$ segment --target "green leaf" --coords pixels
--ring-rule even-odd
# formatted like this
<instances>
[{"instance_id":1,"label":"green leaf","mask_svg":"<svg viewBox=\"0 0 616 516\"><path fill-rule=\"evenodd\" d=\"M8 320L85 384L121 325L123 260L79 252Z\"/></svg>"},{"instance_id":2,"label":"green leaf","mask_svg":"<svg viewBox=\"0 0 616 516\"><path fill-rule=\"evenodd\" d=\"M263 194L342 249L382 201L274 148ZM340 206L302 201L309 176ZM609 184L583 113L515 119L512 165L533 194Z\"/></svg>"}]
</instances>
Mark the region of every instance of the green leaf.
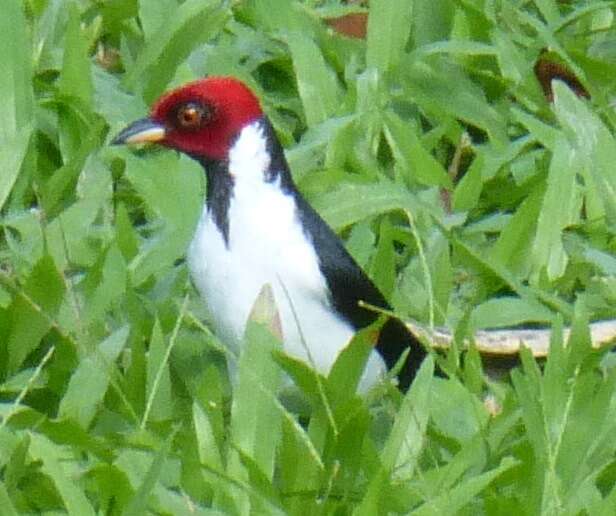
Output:
<instances>
[{"instance_id":1,"label":"green leaf","mask_svg":"<svg viewBox=\"0 0 616 516\"><path fill-rule=\"evenodd\" d=\"M83 428L87 429L95 416L97 411L105 396L112 376L117 372L114 363L125 346L129 331L127 326L117 330L106 339L89 355L83 359L71 377L65 394L60 403L59 414L60 418L69 418L78 422Z\"/></svg>"},{"instance_id":2,"label":"green leaf","mask_svg":"<svg viewBox=\"0 0 616 516\"><path fill-rule=\"evenodd\" d=\"M546 291L541 291L533 289L523 284L519 279L497 262L489 261L479 250L474 248L458 237L452 236L451 238L458 250L483 270L484 274L488 272L494 275L493 282L496 277L505 284L517 294L520 298L528 300L539 300L567 315L569 315L572 311L571 307L560 298Z\"/></svg>"},{"instance_id":3,"label":"green leaf","mask_svg":"<svg viewBox=\"0 0 616 516\"><path fill-rule=\"evenodd\" d=\"M4 482L0 482L0 505L3 509L3 513L7 516L18 516L18 513L11 500L5 486Z\"/></svg>"},{"instance_id":4,"label":"green leaf","mask_svg":"<svg viewBox=\"0 0 616 516\"><path fill-rule=\"evenodd\" d=\"M592 113L584 101L580 99L566 86L561 81L556 81L553 86L554 90L554 102L555 112L560 123L566 131L570 141L574 144L576 155L580 156L583 166L576 160L576 165L582 170L582 174L589 187L585 195L590 203L602 205L602 209L612 224L616 223L616 204L614 200L616 196L616 171L613 166L616 159L616 143L613 136L596 114ZM593 213L591 217L601 216L601 213ZM597 198L597 202L593 202L593 198Z\"/></svg>"},{"instance_id":5,"label":"green leaf","mask_svg":"<svg viewBox=\"0 0 616 516\"><path fill-rule=\"evenodd\" d=\"M454 286L454 280L451 259L451 254L450 243L441 232L434 231L430 234L425 243L425 250L429 272L429 278L422 278L424 283L428 281L432 282L430 294L434 297L432 301L435 306L435 318L440 324L443 319L443 314L447 312L448 305ZM421 274L425 275L423 269Z\"/></svg>"},{"instance_id":6,"label":"green leaf","mask_svg":"<svg viewBox=\"0 0 616 516\"><path fill-rule=\"evenodd\" d=\"M407 91L407 97L422 106L424 110L437 115L448 121L450 117L462 120L487 132L494 147L494 151L502 160L504 156L503 147L510 142L506 135L505 120L502 115L487 100L483 91L477 87L460 67L449 65L444 65L437 61L409 60L408 66L400 67Z\"/></svg>"},{"instance_id":7,"label":"green leaf","mask_svg":"<svg viewBox=\"0 0 616 516\"><path fill-rule=\"evenodd\" d=\"M380 236L375 254L368 272L374 283L387 299L390 298L396 282L396 255L394 247L394 230L391 224L387 218L383 218L380 225Z\"/></svg>"},{"instance_id":8,"label":"green leaf","mask_svg":"<svg viewBox=\"0 0 616 516\"><path fill-rule=\"evenodd\" d=\"M29 32L24 14L23 2L16 0L7 0L3 5L0 20L0 46L3 50L0 57L0 64L3 71L0 75L0 96L3 100L0 105L0 208L3 207L16 181L26 154L33 129L33 118L34 104L32 82L31 43L28 36Z\"/></svg>"},{"instance_id":9,"label":"green leaf","mask_svg":"<svg viewBox=\"0 0 616 516\"><path fill-rule=\"evenodd\" d=\"M452 188L451 180L442 165L424 148L413 127L405 123L402 119L392 112L387 112L384 130L387 140L397 161L412 180L428 186L440 186L448 188Z\"/></svg>"},{"instance_id":10,"label":"green leaf","mask_svg":"<svg viewBox=\"0 0 616 516\"><path fill-rule=\"evenodd\" d=\"M555 151L550 166L546 190L537 223L537 229L534 240L533 253L533 263L536 274L545 270L549 279L553 280L559 278L564 274L568 259L562 240L562 232L568 225L577 221L580 205L580 199L579 192L576 186L576 174L581 164L578 154L562 138L557 141Z\"/></svg>"},{"instance_id":11,"label":"green leaf","mask_svg":"<svg viewBox=\"0 0 616 516\"><path fill-rule=\"evenodd\" d=\"M283 0L252 0L245 5L251 19L256 25L260 25L269 32L277 35L284 34L288 31L306 31L312 33L312 17L309 16L309 12L300 4Z\"/></svg>"},{"instance_id":12,"label":"green leaf","mask_svg":"<svg viewBox=\"0 0 616 516\"><path fill-rule=\"evenodd\" d=\"M531 192L518 208L500 234L489 253L490 259L513 272L525 277L531 269L532 264L533 236L536 235L537 220L541 211L545 190L544 186L540 185Z\"/></svg>"},{"instance_id":13,"label":"green leaf","mask_svg":"<svg viewBox=\"0 0 616 516\"><path fill-rule=\"evenodd\" d=\"M274 402L281 379L280 369L273 360L272 351L280 347L279 337L280 325L271 287L266 285L256 300L246 328L245 342L238 366L238 375L231 412L231 436L236 447L253 459L268 479L273 479L275 452L281 430L280 413Z\"/></svg>"},{"instance_id":14,"label":"green leaf","mask_svg":"<svg viewBox=\"0 0 616 516\"><path fill-rule=\"evenodd\" d=\"M188 0L176 8L175 12L166 17L153 35L149 38L145 47L138 57L133 67L128 70L123 83L133 90L138 89L144 92L144 96L150 104L163 90L172 78L177 66L184 61L192 49L200 43L210 40L222 29L228 18L228 9L224 3L217 0Z\"/></svg>"},{"instance_id":15,"label":"green leaf","mask_svg":"<svg viewBox=\"0 0 616 516\"><path fill-rule=\"evenodd\" d=\"M349 236L346 241L346 246L347 250L359 265L364 269L366 269L369 262L370 258L374 253L374 249L376 241L375 237L375 233L372 229L368 221L355 224L351 229Z\"/></svg>"},{"instance_id":16,"label":"green leaf","mask_svg":"<svg viewBox=\"0 0 616 516\"><path fill-rule=\"evenodd\" d=\"M557 141L559 137L559 133L557 129L543 122L538 118L518 109L513 108L512 114L515 120L523 125L535 139L548 149L553 152L555 151Z\"/></svg>"},{"instance_id":17,"label":"green leaf","mask_svg":"<svg viewBox=\"0 0 616 516\"><path fill-rule=\"evenodd\" d=\"M87 127L85 136L80 129L75 148L67 152L65 164L54 172L53 176L44 183L41 193L41 202L42 206L50 216L55 215L67 204L67 200L75 193L77 181L83 171L91 167L96 167L101 164L91 152L100 145L105 125L98 119Z\"/></svg>"},{"instance_id":18,"label":"green leaf","mask_svg":"<svg viewBox=\"0 0 616 516\"><path fill-rule=\"evenodd\" d=\"M434 360L429 354L422 364L411 387L407 393L397 414L395 422L382 453L382 466L384 470L398 479L409 479L417 466L421 450L424 444L426 427L430 413L430 402L432 395L432 385L434 370Z\"/></svg>"},{"instance_id":19,"label":"green leaf","mask_svg":"<svg viewBox=\"0 0 616 516\"><path fill-rule=\"evenodd\" d=\"M90 106L92 102L93 90L88 51L87 40L83 36L81 30L81 18L77 4L71 2L69 5L69 16L68 23L65 30L65 38L63 63L59 81L59 88L62 93L68 97L73 97L80 100L86 106Z\"/></svg>"},{"instance_id":20,"label":"green leaf","mask_svg":"<svg viewBox=\"0 0 616 516\"><path fill-rule=\"evenodd\" d=\"M153 457L152 461L145 474L141 477L141 481L133 497L122 512L122 516L139 516L147 513L146 509L151 495L163 472L163 468L168 456L173 435L172 433L164 442L157 452Z\"/></svg>"},{"instance_id":21,"label":"green leaf","mask_svg":"<svg viewBox=\"0 0 616 516\"><path fill-rule=\"evenodd\" d=\"M412 9L413 3L406 0L373 0L370 5L370 10L368 22L367 45L366 59L368 67L377 69L382 73L393 70L399 63L410 33L412 22Z\"/></svg>"},{"instance_id":22,"label":"green leaf","mask_svg":"<svg viewBox=\"0 0 616 516\"><path fill-rule=\"evenodd\" d=\"M24 126L13 134L4 138L0 139L0 170L2 170L0 177L0 208L2 208L10 194L16 181L26 154L32 133L32 126Z\"/></svg>"},{"instance_id":23,"label":"green leaf","mask_svg":"<svg viewBox=\"0 0 616 516\"><path fill-rule=\"evenodd\" d=\"M454 211L465 211L473 209L477 206L483 186L482 172L485 162L484 154L479 152L466 172L456 185L453 193L452 204Z\"/></svg>"},{"instance_id":24,"label":"green leaf","mask_svg":"<svg viewBox=\"0 0 616 516\"><path fill-rule=\"evenodd\" d=\"M462 443L467 442L477 436L487 423L488 415L478 398L471 393L454 379L447 380L433 379L430 401L432 406L431 417L439 432Z\"/></svg>"},{"instance_id":25,"label":"green leaf","mask_svg":"<svg viewBox=\"0 0 616 516\"><path fill-rule=\"evenodd\" d=\"M550 323L553 319L553 312L537 301L531 300L524 300L512 297L501 297L488 300L480 304L473 309L471 316L471 324L476 328L494 328L521 325L525 323Z\"/></svg>"},{"instance_id":26,"label":"green leaf","mask_svg":"<svg viewBox=\"0 0 616 516\"><path fill-rule=\"evenodd\" d=\"M237 480L246 480L254 475L253 466L269 483L273 480L276 452L282 433L282 418L276 399L281 380L281 371L272 356L272 352L280 347L280 322L271 287L265 284L256 300L247 324L244 337L245 342L238 365L237 378L231 410L230 432L234 448L228 460L228 472ZM250 502L243 492L236 490L233 496L235 506L242 512L250 508ZM252 503L259 505L259 500L252 499ZM251 462L250 466L245 466L248 458Z\"/></svg>"},{"instance_id":27,"label":"green leaf","mask_svg":"<svg viewBox=\"0 0 616 516\"><path fill-rule=\"evenodd\" d=\"M466 479L450 490L443 492L435 499L431 500L418 509L412 514L423 515L443 514L452 511L457 512L474 499L496 479L504 473L511 469L517 464L516 460L510 457L505 457L496 468L484 473Z\"/></svg>"},{"instance_id":28,"label":"green leaf","mask_svg":"<svg viewBox=\"0 0 616 516\"><path fill-rule=\"evenodd\" d=\"M292 58L299 92L304 109L307 125L311 127L324 121L334 115L339 105L339 90L334 73L326 64L320 49L310 37L298 32L290 32L286 38Z\"/></svg>"},{"instance_id":29,"label":"green leaf","mask_svg":"<svg viewBox=\"0 0 616 516\"><path fill-rule=\"evenodd\" d=\"M48 380L47 375L36 370L36 368L27 368L29 369L24 369L14 375L1 384L0 385L0 392L17 393L25 389L33 390L43 388L45 387Z\"/></svg>"},{"instance_id":30,"label":"green leaf","mask_svg":"<svg viewBox=\"0 0 616 516\"><path fill-rule=\"evenodd\" d=\"M90 273L96 277L92 280L96 283L92 289L89 296L87 307L83 315L83 323L88 325L103 317L105 311L109 309L113 304L121 301L126 291L127 284L127 275L126 264L122 255L116 246L112 245L102 257L103 259L100 267L96 266L91 269Z\"/></svg>"},{"instance_id":31,"label":"green leaf","mask_svg":"<svg viewBox=\"0 0 616 516\"><path fill-rule=\"evenodd\" d=\"M382 181L375 184L364 185L345 183L335 190L321 196L314 201L313 205L330 226L337 231L366 218L394 210L407 210L412 211L417 204L414 196L409 191L398 185L388 181Z\"/></svg>"},{"instance_id":32,"label":"green leaf","mask_svg":"<svg viewBox=\"0 0 616 516\"><path fill-rule=\"evenodd\" d=\"M543 16L549 24L551 24L560 19L559 9L557 3L553 0L536 0L535 3L538 8Z\"/></svg>"},{"instance_id":33,"label":"green leaf","mask_svg":"<svg viewBox=\"0 0 616 516\"><path fill-rule=\"evenodd\" d=\"M171 389L171 383L169 365L165 360L167 355L166 348L167 344L162 332L159 320L156 318L153 328L150 342L149 353L147 357L147 396L148 402L142 424L143 427L147 421L159 421L171 419L173 414L173 399Z\"/></svg>"},{"instance_id":34,"label":"green leaf","mask_svg":"<svg viewBox=\"0 0 616 516\"><path fill-rule=\"evenodd\" d=\"M495 55L496 50L493 46L482 43L467 41L453 40L455 41L440 41L424 45L416 51L416 56L426 56L444 53L445 54L449 54L465 56Z\"/></svg>"},{"instance_id":35,"label":"green leaf","mask_svg":"<svg viewBox=\"0 0 616 516\"><path fill-rule=\"evenodd\" d=\"M304 360L298 359L286 354L282 351L274 350L273 357L283 370L290 378L294 384L308 400L308 401L317 407L321 403L320 392L317 379L319 374L312 368ZM325 381L322 377L321 382Z\"/></svg>"},{"instance_id":36,"label":"green leaf","mask_svg":"<svg viewBox=\"0 0 616 516\"><path fill-rule=\"evenodd\" d=\"M213 427L208 417L198 404L193 403L193 422L198 443L199 458L201 462L213 468L222 470L223 466L222 459L214 433Z\"/></svg>"},{"instance_id":37,"label":"green leaf","mask_svg":"<svg viewBox=\"0 0 616 516\"><path fill-rule=\"evenodd\" d=\"M0 45L3 50L0 57L3 72L0 76L0 95L2 99L0 106L0 139L2 149L11 141L15 143L25 139L23 128L31 126L33 118L33 109L34 105L32 85L32 73L31 44L28 37L29 32L25 16L23 3L19 0L7 0L3 2L0 20ZM3 177L6 172L3 167Z\"/></svg>"},{"instance_id":38,"label":"green leaf","mask_svg":"<svg viewBox=\"0 0 616 516\"><path fill-rule=\"evenodd\" d=\"M101 115L110 126L109 136L116 134L126 126L128 122L132 121L144 116L148 111L148 106L143 100L122 90L120 78L107 72L99 67L94 67L92 72L94 93L94 105L97 113ZM110 153L114 151L107 149L106 151Z\"/></svg>"},{"instance_id":39,"label":"green leaf","mask_svg":"<svg viewBox=\"0 0 616 516\"><path fill-rule=\"evenodd\" d=\"M428 505L434 499L453 488L464 482L465 478L471 477L477 472L484 470L487 464L487 451L480 435L460 444L462 449L456 453L447 464L441 467L429 470L424 478L419 479L419 488L422 493L421 497Z\"/></svg>"},{"instance_id":40,"label":"green leaf","mask_svg":"<svg viewBox=\"0 0 616 516\"><path fill-rule=\"evenodd\" d=\"M146 41L151 40L155 35L157 30L164 26L173 15L178 6L177 2L173 0L162 0L155 2L149 2L145 1L139 2L139 19L143 26L143 30Z\"/></svg>"},{"instance_id":41,"label":"green leaf","mask_svg":"<svg viewBox=\"0 0 616 516\"><path fill-rule=\"evenodd\" d=\"M41 462L42 471L51 479L58 491L61 497L66 509L69 514L77 514L85 516L94 516L95 512L88 499L85 493L75 481L72 477L78 473L77 464L71 461L65 460L68 458L59 447L42 435L32 434L29 452L33 459Z\"/></svg>"},{"instance_id":42,"label":"green leaf","mask_svg":"<svg viewBox=\"0 0 616 516\"><path fill-rule=\"evenodd\" d=\"M539 368L534 359L530 350L524 347L520 353L524 374L520 371L514 370L511 375L512 380L522 411L522 415L527 431L527 437L534 450L536 460L540 461L544 465L546 454L546 438L540 393L541 383L541 377Z\"/></svg>"},{"instance_id":43,"label":"green leaf","mask_svg":"<svg viewBox=\"0 0 616 516\"><path fill-rule=\"evenodd\" d=\"M138 252L138 244L139 246L138 236L131 223L126 205L124 203L120 203L116 210L115 224L117 245L121 252L124 260L128 261L136 256Z\"/></svg>"},{"instance_id":44,"label":"green leaf","mask_svg":"<svg viewBox=\"0 0 616 516\"><path fill-rule=\"evenodd\" d=\"M50 256L45 255L35 265L21 293L15 298L11 307L12 315L12 322L7 344L8 355L7 374L14 374L19 368L28 355L38 347L42 338L51 327L64 296L65 290L64 281Z\"/></svg>"},{"instance_id":45,"label":"green leaf","mask_svg":"<svg viewBox=\"0 0 616 516\"><path fill-rule=\"evenodd\" d=\"M417 465L420 453L424 443L426 427L430 410L429 403L434 370L434 362L430 354L423 362L411 387L406 394L398 411L393 426L380 456L380 463L372 477L365 494L355 512L361 515L367 515L379 513L384 501L383 499L387 494L387 488L391 478L396 483L410 479Z\"/></svg>"},{"instance_id":46,"label":"green leaf","mask_svg":"<svg viewBox=\"0 0 616 516\"><path fill-rule=\"evenodd\" d=\"M412 30L413 38L416 48L431 42L446 40L449 36L452 28L456 10L455 4L450 0L414 0L412 10L412 20L413 26Z\"/></svg>"},{"instance_id":47,"label":"green leaf","mask_svg":"<svg viewBox=\"0 0 616 516\"><path fill-rule=\"evenodd\" d=\"M105 224L97 224L97 220L107 211L112 193L112 181L110 171L94 156L90 156L80 170L75 192L78 198L71 206L65 209L45 227L45 243L49 252L59 266L64 269L73 265L90 266L94 264L101 252L100 241Z\"/></svg>"},{"instance_id":48,"label":"green leaf","mask_svg":"<svg viewBox=\"0 0 616 516\"><path fill-rule=\"evenodd\" d=\"M170 153L161 153L148 160L138 159L127 153L127 176L151 210L161 218L162 228L151 237L145 246L129 265L132 281L138 286L150 276L170 266L177 259L184 254L189 242L193 235L202 206L202 169L186 159L178 159Z\"/></svg>"},{"instance_id":49,"label":"green leaf","mask_svg":"<svg viewBox=\"0 0 616 516\"><path fill-rule=\"evenodd\" d=\"M351 127L356 118L355 116L345 116L339 117L329 118L322 123L308 128L301 138L298 144L291 148L286 150L285 154L296 183L302 184L303 180L310 178L305 173L314 168L316 162L322 154L323 149L335 147L337 148L336 139Z\"/></svg>"},{"instance_id":50,"label":"green leaf","mask_svg":"<svg viewBox=\"0 0 616 516\"><path fill-rule=\"evenodd\" d=\"M375 324L361 330L355 334L349 343L339 354L330 371L327 379L329 400L333 406L344 404L354 397L365 369L368 358L374 349L374 345L380 328L380 324Z\"/></svg>"}]
</instances>

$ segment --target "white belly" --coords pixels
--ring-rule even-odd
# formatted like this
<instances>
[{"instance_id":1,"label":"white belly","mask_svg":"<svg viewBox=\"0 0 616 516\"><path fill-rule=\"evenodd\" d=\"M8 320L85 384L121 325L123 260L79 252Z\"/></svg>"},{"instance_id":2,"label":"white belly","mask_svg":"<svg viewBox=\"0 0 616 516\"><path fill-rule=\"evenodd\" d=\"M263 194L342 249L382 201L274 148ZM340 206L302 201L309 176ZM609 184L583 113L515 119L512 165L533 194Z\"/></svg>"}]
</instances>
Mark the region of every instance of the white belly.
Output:
<instances>
[{"instance_id":1,"label":"white belly","mask_svg":"<svg viewBox=\"0 0 616 516\"><path fill-rule=\"evenodd\" d=\"M266 198L259 216L247 217L237 209L237 199L232 200L229 212L229 247L226 246L221 233L205 207L188 252L188 263L193 281L207 306L217 334L236 355L240 353L246 322L256 299L264 284L271 284L281 321L285 352L314 366L320 373L327 374L341 350L346 346L355 330L332 310L328 299L325 281L319 269L316 254L308 244L296 217L292 198L287 199L290 205L283 206L278 192L268 204ZM359 390L365 390L387 371L384 364L377 352L372 352ZM276 203L280 217L266 215Z\"/></svg>"}]
</instances>

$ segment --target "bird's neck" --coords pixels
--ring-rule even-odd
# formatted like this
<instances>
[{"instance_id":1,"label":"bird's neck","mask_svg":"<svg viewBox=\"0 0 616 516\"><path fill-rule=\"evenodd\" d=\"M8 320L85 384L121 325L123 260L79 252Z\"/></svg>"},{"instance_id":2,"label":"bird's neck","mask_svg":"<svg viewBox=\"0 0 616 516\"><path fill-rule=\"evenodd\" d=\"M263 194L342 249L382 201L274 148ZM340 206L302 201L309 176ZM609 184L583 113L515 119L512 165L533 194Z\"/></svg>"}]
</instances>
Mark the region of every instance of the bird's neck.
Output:
<instances>
[{"instance_id":1,"label":"bird's neck","mask_svg":"<svg viewBox=\"0 0 616 516\"><path fill-rule=\"evenodd\" d=\"M229 238L229 225L228 210L237 184L257 187L263 183L273 183L278 185L282 194L295 196L298 192L292 180L283 149L269 121L265 116L246 126L238 133L230 147L227 158L214 160L201 156L193 156L205 169L207 180L206 202L208 210L227 243Z\"/></svg>"},{"instance_id":2,"label":"bird's neck","mask_svg":"<svg viewBox=\"0 0 616 516\"><path fill-rule=\"evenodd\" d=\"M207 179L206 202L207 208L218 228L223 236L224 241L228 243L229 237L229 223L228 212L231 198L233 194L234 184L234 179L229 173L228 169L229 163L225 160L216 160L203 163Z\"/></svg>"}]
</instances>

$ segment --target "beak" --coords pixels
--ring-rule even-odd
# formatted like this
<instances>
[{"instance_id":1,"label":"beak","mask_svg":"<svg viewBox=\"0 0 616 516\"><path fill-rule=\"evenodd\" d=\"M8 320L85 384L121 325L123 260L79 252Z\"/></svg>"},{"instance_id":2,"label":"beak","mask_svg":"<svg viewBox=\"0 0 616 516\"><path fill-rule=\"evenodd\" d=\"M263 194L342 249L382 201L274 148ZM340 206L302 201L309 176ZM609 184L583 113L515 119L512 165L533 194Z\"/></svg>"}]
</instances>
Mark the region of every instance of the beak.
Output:
<instances>
[{"instance_id":1,"label":"beak","mask_svg":"<svg viewBox=\"0 0 616 516\"><path fill-rule=\"evenodd\" d=\"M164 139L166 132L165 127L148 118L144 118L134 122L121 131L111 142L111 145L130 144L152 142L159 142Z\"/></svg>"}]
</instances>

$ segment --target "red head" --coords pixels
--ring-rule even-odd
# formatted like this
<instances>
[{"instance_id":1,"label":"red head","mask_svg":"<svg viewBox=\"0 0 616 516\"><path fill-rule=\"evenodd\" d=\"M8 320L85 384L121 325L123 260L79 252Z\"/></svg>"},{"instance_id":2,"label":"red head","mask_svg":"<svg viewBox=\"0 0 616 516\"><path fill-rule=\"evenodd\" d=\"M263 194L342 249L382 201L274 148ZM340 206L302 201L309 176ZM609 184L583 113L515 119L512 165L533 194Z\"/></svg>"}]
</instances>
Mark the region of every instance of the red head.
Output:
<instances>
[{"instance_id":1,"label":"red head","mask_svg":"<svg viewBox=\"0 0 616 516\"><path fill-rule=\"evenodd\" d=\"M225 159L234 138L243 127L261 117L262 113L258 100L248 87L238 80L231 77L210 77L189 83L165 94L155 103L148 118L137 121L125 129L114 139L112 143L136 143L148 141L154 141L166 146L192 155L216 160Z\"/></svg>"}]
</instances>

